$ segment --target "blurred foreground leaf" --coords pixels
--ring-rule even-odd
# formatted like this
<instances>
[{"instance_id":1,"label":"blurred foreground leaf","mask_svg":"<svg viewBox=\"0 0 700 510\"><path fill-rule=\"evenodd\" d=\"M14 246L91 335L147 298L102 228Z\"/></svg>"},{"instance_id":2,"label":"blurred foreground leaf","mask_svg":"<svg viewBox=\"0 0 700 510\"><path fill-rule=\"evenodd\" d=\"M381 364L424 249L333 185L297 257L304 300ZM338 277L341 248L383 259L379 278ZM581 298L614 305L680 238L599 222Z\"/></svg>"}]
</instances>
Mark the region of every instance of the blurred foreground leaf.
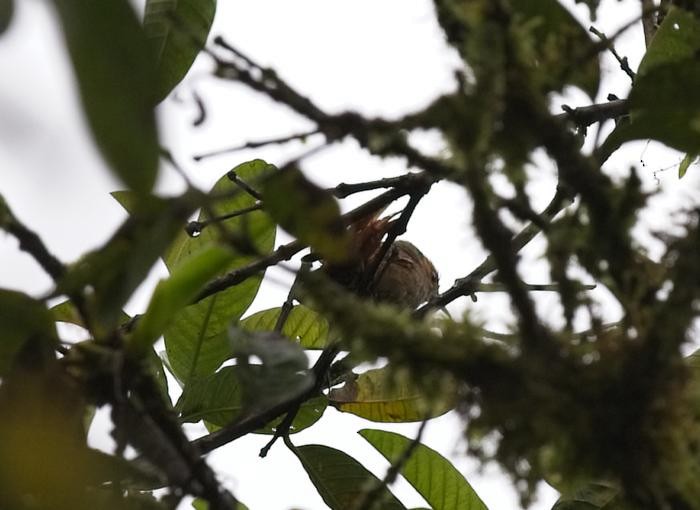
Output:
<instances>
[{"instance_id":1,"label":"blurred foreground leaf","mask_svg":"<svg viewBox=\"0 0 700 510\"><path fill-rule=\"evenodd\" d=\"M330 193L311 182L296 168L289 168L274 174L265 181L263 192L265 208L282 227L303 242L309 245L327 261L338 263L346 262L354 255L351 251L351 237L340 216L340 209L335 199Z\"/></svg>"},{"instance_id":2,"label":"blurred foreground leaf","mask_svg":"<svg viewBox=\"0 0 700 510\"><path fill-rule=\"evenodd\" d=\"M216 9L216 0L147 0L143 24L145 33L152 45L155 55L157 77L155 89L156 101L162 101L184 77L204 45L213 21Z\"/></svg>"},{"instance_id":3,"label":"blurred foreground leaf","mask_svg":"<svg viewBox=\"0 0 700 510\"><path fill-rule=\"evenodd\" d=\"M154 73L146 38L136 15L127 0L102 0L98 2L74 0L54 0L59 16L77 80L85 114L97 144L112 170L128 187L141 192L150 191L155 183L158 166L158 145L153 98Z\"/></svg>"}]
</instances>

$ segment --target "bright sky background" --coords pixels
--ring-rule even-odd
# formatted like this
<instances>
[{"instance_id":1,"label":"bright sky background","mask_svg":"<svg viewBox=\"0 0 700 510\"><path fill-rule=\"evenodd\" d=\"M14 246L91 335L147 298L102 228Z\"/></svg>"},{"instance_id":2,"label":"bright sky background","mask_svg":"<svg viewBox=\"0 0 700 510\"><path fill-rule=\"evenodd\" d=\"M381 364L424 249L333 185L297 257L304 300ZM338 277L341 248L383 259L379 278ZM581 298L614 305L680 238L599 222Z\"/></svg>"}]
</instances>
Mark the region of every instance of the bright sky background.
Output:
<instances>
[{"instance_id":1,"label":"bright sky background","mask_svg":"<svg viewBox=\"0 0 700 510\"><path fill-rule=\"evenodd\" d=\"M443 39L429 0L331 1L220 1L212 35L220 35L259 63L276 69L279 75L330 113L352 109L368 115L394 118L427 105L435 96L454 89L453 72L459 61ZM108 174L84 124L69 63L48 2L16 1L18 11L11 28L0 40L0 191L21 220L39 233L51 250L66 263L104 242L126 215L107 193L123 187ZM279 165L313 147L319 140L240 152L194 164L192 155L249 141L299 132L311 126L303 118L238 84L210 78L211 63L205 56L197 61L186 80L160 108L162 139L185 168L193 181L206 188L237 163L259 157ZM264 460L256 455L269 436L250 436L218 450L207 458L228 486L253 510L324 509L324 504L301 467L279 442ZM455 278L467 275L485 256L470 227L470 204L462 188L440 182L420 205L405 235L433 260L441 275L441 290L449 288ZM635 231L654 256L657 246L647 232L670 227L670 212L698 198L700 173L696 166L679 182L676 169L681 156L656 144L630 143L606 164L612 175L626 175L631 164L638 167L646 189L660 191ZM451 458L492 510L519 508L514 491L495 465L480 471L476 462L465 458L461 419L451 413L429 423L423 442ZM302 166L311 178L325 186L376 179L405 171L404 161L374 159L349 140L308 158ZM411 437L417 424L391 425L375 424L329 409L317 425L292 437L296 445L317 442L345 450L382 478L387 466L382 457L354 432L367 426L394 430ZM18 251L15 240L0 232L0 287L20 289L37 296L50 289L50 280L30 257ZM510 315L506 298L487 294L475 304L462 299L449 307L457 315L467 306L481 314L491 329L505 331ZM595 26L608 35L638 14L639 1L606 2ZM544 156L539 155L531 171L536 183L528 190L537 207L544 207L553 193L556 172ZM273 269L263 285L252 311L280 305L288 292L289 273ZM597 101L604 101L608 93L626 96L630 81L607 53L603 60L603 83ZM530 283L547 282L547 267L538 257L543 243L536 242L524 252L523 273ZM616 45L635 70L644 49L640 24L621 37ZM159 266L129 305L127 312L141 313L154 283L166 272ZM426 505L407 483L397 483L393 490L408 507ZM109 432L104 412L90 440L95 446L110 448ZM194 129L191 124L197 114L192 95L195 90L208 106L206 125ZM175 192L183 187L177 176L168 169L157 184L162 192ZM538 306L544 317L556 316L559 310L554 298L538 295ZM590 103L581 92L573 90L553 105L581 106ZM550 509L557 497L555 491L543 485L535 509ZM612 321L618 311L603 288L593 291ZM427 150L438 150L440 141L429 133L415 139ZM579 5L570 7L588 27L587 9ZM190 426L192 434L204 433L200 426Z\"/></svg>"}]
</instances>

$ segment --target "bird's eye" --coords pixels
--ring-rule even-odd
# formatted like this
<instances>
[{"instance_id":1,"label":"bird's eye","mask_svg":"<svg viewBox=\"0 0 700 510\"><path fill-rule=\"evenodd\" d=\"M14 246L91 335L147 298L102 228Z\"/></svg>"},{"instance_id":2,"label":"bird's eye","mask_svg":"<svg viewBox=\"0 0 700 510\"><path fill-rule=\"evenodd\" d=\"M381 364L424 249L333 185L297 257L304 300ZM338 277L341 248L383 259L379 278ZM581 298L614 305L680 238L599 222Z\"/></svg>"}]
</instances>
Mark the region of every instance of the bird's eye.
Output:
<instances>
[{"instance_id":1,"label":"bird's eye","mask_svg":"<svg viewBox=\"0 0 700 510\"><path fill-rule=\"evenodd\" d=\"M431 276L433 283L436 283L436 285L439 281L439 277L438 273L434 270L433 269Z\"/></svg>"}]
</instances>

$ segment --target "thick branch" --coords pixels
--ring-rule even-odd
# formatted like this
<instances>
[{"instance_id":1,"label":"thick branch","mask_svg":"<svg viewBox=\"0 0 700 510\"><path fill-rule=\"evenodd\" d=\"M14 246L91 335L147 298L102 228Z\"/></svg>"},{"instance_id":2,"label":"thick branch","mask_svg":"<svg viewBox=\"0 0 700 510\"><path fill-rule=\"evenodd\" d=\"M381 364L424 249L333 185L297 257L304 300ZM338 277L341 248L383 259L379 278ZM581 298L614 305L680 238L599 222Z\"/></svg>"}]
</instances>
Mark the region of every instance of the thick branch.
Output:
<instances>
[{"instance_id":1,"label":"thick branch","mask_svg":"<svg viewBox=\"0 0 700 510\"><path fill-rule=\"evenodd\" d=\"M606 120L619 118L629 113L629 108L628 101L624 99L622 100L615 100L607 102L583 107L571 108L565 105L561 108L566 112L555 116L555 119L560 120L571 119L579 127L586 127L592 124Z\"/></svg>"}]
</instances>

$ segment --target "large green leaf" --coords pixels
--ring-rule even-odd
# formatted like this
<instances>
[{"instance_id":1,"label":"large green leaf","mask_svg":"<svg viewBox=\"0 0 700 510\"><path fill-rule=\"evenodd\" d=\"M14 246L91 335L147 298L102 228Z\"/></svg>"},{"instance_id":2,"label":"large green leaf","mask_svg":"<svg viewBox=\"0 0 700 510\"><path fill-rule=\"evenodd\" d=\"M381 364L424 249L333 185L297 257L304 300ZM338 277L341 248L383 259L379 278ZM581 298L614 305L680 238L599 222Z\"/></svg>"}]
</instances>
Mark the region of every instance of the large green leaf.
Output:
<instances>
[{"instance_id":1,"label":"large green leaf","mask_svg":"<svg viewBox=\"0 0 700 510\"><path fill-rule=\"evenodd\" d=\"M638 75L643 76L655 67L671 63L693 59L700 48L700 20L690 12L680 8L672 7L664 18L664 20L654 36L639 66Z\"/></svg>"},{"instance_id":2,"label":"large green leaf","mask_svg":"<svg viewBox=\"0 0 700 510\"><path fill-rule=\"evenodd\" d=\"M144 192L150 190L155 182L158 166L158 141L153 104L153 65L146 38L136 15L127 0L82 1L78 0L54 0L59 16L79 87L85 114L97 144L114 173L131 188Z\"/></svg>"},{"instance_id":3,"label":"large green leaf","mask_svg":"<svg viewBox=\"0 0 700 510\"><path fill-rule=\"evenodd\" d=\"M163 199L151 196L142 196L138 206L107 243L101 248L86 255L72 265L59 284L59 292L69 294L86 289L91 291L88 297L88 307L92 317L97 322L93 326L101 326L106 330L113 328L123 316L122 308L133 292L143 281L157 259L175 236L194 209L196 202L192 195L187 194L180 197L169 199Z\"/></svg>"},{"instance_id":4,"label":"large green leaf","mask_svg":"<svg viewBox=\"0 0 700 510\"><path fill-rule=\"evenodd\" d=\"M155 96L158 102L166 97L170 92L184 77L205 43L214 18L216 7L216 0L147 0L143 24L146 35L150 40L155 51L157 75Z\"/></svg>"},{"instance_id":5,"label":"large green leaf","mask_svg":"<svg viewBox=\"0 0 700 510\"><path fill-rule=\"evenodd\" d=\"M321 316L312 310L302 305L299 305L293 308L283 326L282 334L291 339L296 341L306 349L322 349L327 345L329 328L328 322ZM239 325L244 331L271 331L275 328L281 309L275 308L258 312L242 320Z\"/></svg>"},{"instance_id":6,"label":"large green leaf","mask_svg":"<svg viewBox=\"0 0 700 510\"><path fill-rule=\"evenodd\" d=\"M184 308L165 332L166 351L173 371L177 378L186 383L192 377L213 373L230 354L230 347L225 330L230 323L238 320L252 303L262 279L262 274L248 279L241 283ZM275 225L263 211L254 211L207 226L198 237L191 237L183 230L164 255L165 264L172 271L188 256L204 247L222 243L222 229L228 236L248 242L251 248L261 254L269 253L274 246ZM256 202L253 197L239 190L225 175L213 187L210 196L219 198L211 205L210 212L215 216L225 215L251 206ZM234 170L240 179L253 184L274 167L261 160L255 160L238 166ZM222 273L241 267L254 259L255 255L238 253ZM211 217L204 210L197 221L204 222Z\"/></svg>"},{"instance_id":7,"label":"large green leaf","mask_svg":"<svg viewBox=\"0 0 700 510\"><path fill-rule=\"evenodd\" d=\"M398 372L390 367L369 370L359 375L358 379L347 381L343 387L331 390L329 397L330 404L343 412L348 412L372 421L381 422L413 422L441 415L452 409L455 403L454 385L448 384L440 391L434 391L429 395L413 382L410 375L405 372Z\"/></svg>"},{"instance_id":8,"label":"large green leaf","mask_svg":"<svg viewBox=\"0 0 700 510\"><path fill-rule=\"evenodd\" d=\"M260 367L248 367L248 372L242 373L246 369L236 366L226 366L213 374L193 379L185 388L176 406L183 422L195 422L204 420L211 431L226 425L251 408L245 402L258 397L269 405L275 400L287 398L289 394L289 387L279 388L273 375L268 374ZM290 428L290 433L296 433L314 424L323 414L327 405L327 400L323 395L304 402ZM246 382L251 376L258 377L260 381L266 381L267 377L272 384L266 385L268 394L245 395L253 388L246 388ZM255 432L267 434L274 433L274 429L283 416Z\"/></svg>"},{"instance_id":9,"label":"large green leaf","mask_svg":"<svg viewBox=\"0 0 700 510\"><path fill-rule=\"evenodd\" d=\"M533 37L527 54L536 74L546 89L560 89L567 84L575 85L582 89L592 98L596 96L600 80L600 72L597 53L587 30L556 0L516 0L511 2L512 9L520 23Z\"/></svg>"},{"instance_id":10,"label":"large green leaf","mask_svg":"<svg viewBox=\"0 0 700 510\"><path fill-rule=\"evenodd\" d=\"M309 477L326 504L333 510L353 510L362 499L367 491L379 485L381 481L354 459L342 451L326 446L313 444L298 447L293 450L301 462ZM383 488L379 496L379 501L375 508L383 510L399 510L405 508L388 489Z\"/></svg>"},{"instance_id":11,"label":"large green leaf","mask_svg":"<svg viewBox=\"0 0 700 510\"><path fill-rule=\"evenodd\" d=\"M700 153L700 97L696 92L700 86L700 70L697 64L697 53L700 49L700 20L691 13L680 8L672 8L665 18L653 39L640 65L638 74L629 96L630 114L629 122L621 122L606 139L599 152L603 161L623 143L631 140L651 138L690 154Z\"/></svg>"},{"instance_id":12,"label":"large green leaf","mask_svg":"<svg viewBox=\"0 0 700 510\"><path fill-rule=\"evenodd\" d=\"M263 191L265 208L282 227L290 233L309 245L326 260L339 263L346 262L353 256L350 232L345 228L337 201L330 193L311 182L297 168L288 168L273 175L265 181Z\"/></svg>"},{"instance_id":13,"label":"large green leaf","mask_svg":"<svg viewBox=\"0 0 700 510\"><path fill-rule=\"evenodd\" d=\"M640 139L654 139L681 151L692 154L700 152L700 95L695 92L700 89L700 68L695 61L688 60L655 67L636 80L629 97L630 113L630 122L620 122L598 150L604 160L625 142Z\"/></svg>"},{"instance_id":14,"label":"large green leaf","mask_svg":"<svg viewBox=\"0 0 700 510\"><path fill-rule=\"evenodd\" d=\"M53 320L50 313L42 303L20 292L0 289L0 378L4 375L12 364L15 357L27 340L35 340L56 341L57 337Z\"/></svg>"},{"instance_id":15,"label":"large green leaf","mask_svg":"<svg viewBox=\"0 0 700 510\"><path fill-rule=\"evenodd\" d=\"M400 472L435 510L486 510L486 506L463 476L450 462L435 451L419 443L409 458L403 465ZM411 444L412 440L396 433L379 430L364 429L358 432L392 464L400 458Z\"/></svg>"}]
</instances>

